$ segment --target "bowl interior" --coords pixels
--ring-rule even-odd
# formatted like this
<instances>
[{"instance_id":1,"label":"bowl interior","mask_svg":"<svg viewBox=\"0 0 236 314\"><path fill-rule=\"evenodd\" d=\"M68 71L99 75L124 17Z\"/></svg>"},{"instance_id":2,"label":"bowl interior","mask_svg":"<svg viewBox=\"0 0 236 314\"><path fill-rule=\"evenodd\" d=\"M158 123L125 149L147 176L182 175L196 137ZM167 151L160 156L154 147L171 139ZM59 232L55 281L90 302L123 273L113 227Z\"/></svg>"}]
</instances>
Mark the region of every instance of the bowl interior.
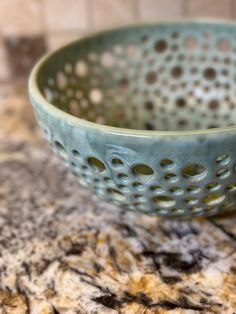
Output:
<instances>
[{"instance_id":1,"label":"bowl interior","mask_svg":"<svg viewBox=\"0 0 236 314\"><path fill-rule=\"evenodd\" d=\"M236 26L232 24L212 23L184 22L180 23L167 23L126 28L100 33L75 42L55 52L42 63L37 74L37 83L41 92L48 101L60 109L80 118L94 122L124 128L154 130L180 130L203 129L229 126L235 124L236 116Z\"/></svg>"}]
</instances>

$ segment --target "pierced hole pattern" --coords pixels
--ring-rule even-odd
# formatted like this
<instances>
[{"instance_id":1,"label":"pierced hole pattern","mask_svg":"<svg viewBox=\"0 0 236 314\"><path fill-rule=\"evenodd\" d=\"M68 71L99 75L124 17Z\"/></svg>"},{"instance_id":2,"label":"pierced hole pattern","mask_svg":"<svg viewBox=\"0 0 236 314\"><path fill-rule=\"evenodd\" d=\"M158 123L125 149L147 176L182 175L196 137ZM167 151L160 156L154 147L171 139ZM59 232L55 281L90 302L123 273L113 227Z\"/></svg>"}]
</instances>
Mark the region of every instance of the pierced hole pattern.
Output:
<instances>
[{"instance_id":1,"label":"pierced hole pattern","mask_svg":"<svg viewBox=\"0 0 236 314\"><path fill-rule=\"evenodd\" d=\"M78 49L76 57L72 57L73 53L69 53L67 59L58 61L58 70L54 72L43 82L42 91L47 100L63 110L73 115L96 123L135 129L158 130L179 130L202 129L231 126L236 120L236 59L235 55L236 47L235 39L236 32L226 28L221 33L213 25L210 31L206 32L196 26L192 32L190 27L183 28L175 25L176 31L173 32L173 25L165 25L161 30L157 24L155 32L152 26L142 31L134 31L129 39L125 33L112 40L104 35L103 39L98 44L88 45L92 49Z\"/></svg>"},{"instance_id":2,"label":"pierced hole pattern","mask_svg":"<svg viewBox=\"0 0 236 314\"><path fill-rule=\"evenodd\" d=\"M64 160L68 158L68 156L65 148L59 141L55 141L54 143L56 151L57 151L59 156L63 159L64 159Z\"/></svg>"},{"instance_id":3,"label":"pierced hole pattern","mask_svg":"<svg viewBox=\"0 0 236 314\"><path fill-rule=\"evenodd\" d=\"M89 166L96 170L100 172L103 172L105 169L106 168L103 162L100 160L94 157L90 157L89 156L88 161Z\"/></svg>"},{"instance_id":4,"label":"pierced hole pattern","mask_svg":"<svg viewBox=\"0 0 236 314\"><path fill-rule=\"evenodd\" d=\"M223 210L232 210L236 200L236 167L233 161L233 156L227 152L216 155L211 162L214 164L215 173L211 173L205 165L201 163L197 163L189 164L179 167L178 162L175 158L163 158L149 164L143 163L131 164L122 156L114 156L108 160L104 160L97 156L84 156L79 145L70 152L66 150L65 146L61 140L54 140L52 147L68 166L71 167L73 173L81 185L90 186L97 195L118 205L144 212L152 214L153 213L164 216L172 216L193 215L197 216L214 214Z\"/></svg>"},{"instance_id":5,"label":"pierced hole pattern","mask_svg":"<svg viewBox=\"0 0 236 314\"><path fill-rule=\"evenodd\" d=\"M170 197L171 196L162 195L160 196L156 196L153 200L156 205L161 208L169 208L174 206L175 205L175 201L174 198Z\"/></svg>"},{"instance_id":6,"label":"pierced hole pattern","mask_svg":"<svg viewBox=\"0 0 236 314\"><path fill-rule=\"evenodd\" d=\"M41 90L48 101L62 110L80 118L94 122L119 127L153 130L183 130L213 128L234 125L236 118L236 53L235 33L226 29L220 33L212 26L207 34L201 27L193 32L191 28L186 29L176 27L175 31L167 25L163 32L146 29L133 34L132 41L125 36L118 36L112 40L104 38L99 45L88 45L92 51L78 50L78 55L68 53L66 60L59 60L57 69L49 64L47 71L49 78L40 77ZM213 156L209 156L211 163L204 163L204 158L195 156L193 161L186 155L186 161L178 158L171 153L161 157L157 154L144 160L137 155L132 159L120 152L105 157L95 153L87 156L81 144L68 151L67 141L56 137L50 128L45 134L52 143L52 147L66 164L71 167L74 174L80 183L91 187L100 196L120 204L128 206L132 204L138 210L158 213L162 215L182 215L189 212L199 215L206 212L220 211L223 206L232 207L236 197L236 164L233 150L225 152L223 148Z\"/></svg>"},{"instance_id":7,"label":"pierced hole pattern","mask_svg":"<svg viewBox=\"0 0 236 314\"><path fill-rule=\"evenodd\" d=\"M151 167L148 166L144 164L138 164L134 166L133 166L132 170L133 170L134 175L141 178L146 178L152 176L154 173Z\"/></svg>"},{"instance_id":8,"label":"pierced hole pattern","mask_svg":"<svg viewBox=\"0 0 236 314\"><path fill-rule=\"evenodd\" d=\"M190 181L198 181L205 177L207 173L206 169L202 165L198 164L192 164L185 166L182 172L184 178L185 178Z\"/></svg>"}]
</instances>

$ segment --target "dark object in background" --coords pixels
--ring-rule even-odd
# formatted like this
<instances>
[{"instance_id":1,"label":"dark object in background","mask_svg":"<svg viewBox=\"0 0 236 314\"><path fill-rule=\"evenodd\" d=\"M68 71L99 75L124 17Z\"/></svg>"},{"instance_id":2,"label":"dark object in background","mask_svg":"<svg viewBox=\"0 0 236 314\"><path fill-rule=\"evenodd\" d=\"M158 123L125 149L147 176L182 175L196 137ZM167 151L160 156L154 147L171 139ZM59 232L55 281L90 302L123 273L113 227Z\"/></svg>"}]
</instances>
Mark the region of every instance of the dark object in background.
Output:
<instances>
[{"instance_id":1,"label":"dark object in background","mask_svg":"<svg viewBox=\"0 0 236 314\"><path fill-rule=\"evenodd\" d=\"M43 36L38 36L28 37L30 36L19 37L13 36L15 37L9 37L4 39L4 42L7 53L12 79L18 79L27 78L32 67L39 57L43 55L46 51L46 44L45 40Z\"/></svg>"}]
</instances>

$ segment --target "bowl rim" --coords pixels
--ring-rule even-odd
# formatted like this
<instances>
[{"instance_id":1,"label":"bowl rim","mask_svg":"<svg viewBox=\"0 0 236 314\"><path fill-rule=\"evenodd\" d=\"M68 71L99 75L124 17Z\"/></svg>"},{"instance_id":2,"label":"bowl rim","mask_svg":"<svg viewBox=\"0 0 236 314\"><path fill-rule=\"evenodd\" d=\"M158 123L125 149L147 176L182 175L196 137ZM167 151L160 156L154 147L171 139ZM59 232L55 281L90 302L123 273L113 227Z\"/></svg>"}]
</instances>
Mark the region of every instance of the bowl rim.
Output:
<instances>
[{"instance_id":1,"label":"bowl rim","mask_svg":"<svg viewBox=\"0 0 236 314\"><path fill-rule=\"evenodd\" d=\"M84 42L82 40L93 39L100 35L107 35L115 31L139 28L142 27L154 26L170 24L184 24L186 23L198 25L204 23L212 25L219 25L232 26L236 27L236 22L228 19L208 18L180 18L178 19L165 19L156 21L136 23L127 25L103 29L81 37L47 53L40 58L33 67L29 76L28 83L28 89L29 97L33 103L34 101L45 110L52 113L59 118L67 120L68 123L75 126L79 126L91 128L95 130L98 130L104 133L112 133L127 136L145 137L180 136L207 135L225 132L236 132L236 124L232 126L207 129L177 130L172 131L168 130L148 130L136 129L122 128L104 124L100 124L83 119L72 115L58 108L47 100L46 99L38 87L37 80L38 74L42 66L52 57L60 51L76 43Z\"/></svg>"}]
</instances>

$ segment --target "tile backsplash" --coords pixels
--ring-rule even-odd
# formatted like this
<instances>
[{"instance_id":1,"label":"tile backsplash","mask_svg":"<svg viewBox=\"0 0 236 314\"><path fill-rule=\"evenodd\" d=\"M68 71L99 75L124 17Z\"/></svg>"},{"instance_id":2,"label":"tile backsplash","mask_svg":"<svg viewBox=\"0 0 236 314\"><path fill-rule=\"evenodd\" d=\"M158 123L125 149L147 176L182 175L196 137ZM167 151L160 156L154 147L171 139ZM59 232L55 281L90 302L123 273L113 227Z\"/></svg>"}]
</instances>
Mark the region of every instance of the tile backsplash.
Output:
<instances>
[{"instance_id":1,"label":"tile backsplash","mask_svg":"<svg viewBox=\"0 0 236 314\"><path fill-rule=\"evenodd\" d=\"M72 40L80 37L88 33L96 30L113 26L129 24L137 22L158 20L159 19L185 17L212 17L233 19L236 18L236 0L123 0L0 0L0 83L5 83L27 78L29 71L38 58L48 50L54 49Z\"/></svg>"}]
</instances>

